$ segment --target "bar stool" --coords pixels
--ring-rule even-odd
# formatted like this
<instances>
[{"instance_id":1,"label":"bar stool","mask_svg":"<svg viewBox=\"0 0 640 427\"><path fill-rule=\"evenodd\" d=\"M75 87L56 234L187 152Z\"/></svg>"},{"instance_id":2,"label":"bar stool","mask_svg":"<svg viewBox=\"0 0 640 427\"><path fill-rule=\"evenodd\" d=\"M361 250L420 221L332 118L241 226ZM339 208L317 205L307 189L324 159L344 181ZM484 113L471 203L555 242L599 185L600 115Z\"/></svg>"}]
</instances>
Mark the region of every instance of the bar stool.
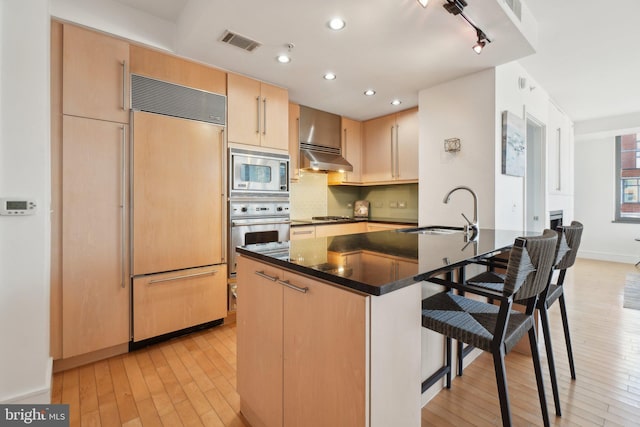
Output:
<instances>
[{"instance_id":1,"label":"bar stool","mask_svg":"<svg viewBox=\"0 0 640 427\"><path fill-rule=\"evenodd\" d=\"M551 381L555 407L557 415L561 415L560 402L551 340L550 325L548 314L549 307L558 299L559 302L571 375L572 379L576 379L575 369L565 303L563 285L567 269L574 265L581 240L583 225L577 221L572 221L571 225L558 227L557 231L559 235L553 269L559 271L558 279L555 284L551 282L553 276L549 275L548 284L535 305L540 314ZM504 274L488 271L468 280L468 283L481 287L497 290L501 290ZM468 346L457 353L458 361L458 375L462 375L463 358L474 348ZM526 303L517 299L517 303ZM495 266L495 263L489 264Z\"/></svg>"},{"instance_id":2,"label":"bar stool","mask_svg":"<svg viewBox=\"0 0 640 427\"><path fill-rule=\"evenodd\" d=\"M524 335L528 333L544 425L550 426L539 356L533 315L539 295L547 288L558 241L558 234L551 230L545 230L542 236L517 238L514 243L508 262L506 274L500 291L472 285L471 280L461 284L433 277L429 281L450 288L448 292L439 293L422 301L422 326L446 336L446 365L423 382L423 391L447 375L447 388L451 387L451 340L455 339L492 353L501 408L502 421L504 426L512 425L504 361L504 357ZM450 289L457 289L499 301L500 306L467 298L453 293ZM511 309L514 299L526 301L526 310L524 313Z\"/></svg>"},{"instance_id":3,"label":"bar stool","mask_svg":"<svg viewBox=\"0 0 640 427\"><path fill-rule=\"evenodd\" d=\"M640 261L638 261L635 265L635 267L639 267L637 266L640 265ZM635 241L640 241L640 238L635 238Z\"/></svg>"}]
</instances>

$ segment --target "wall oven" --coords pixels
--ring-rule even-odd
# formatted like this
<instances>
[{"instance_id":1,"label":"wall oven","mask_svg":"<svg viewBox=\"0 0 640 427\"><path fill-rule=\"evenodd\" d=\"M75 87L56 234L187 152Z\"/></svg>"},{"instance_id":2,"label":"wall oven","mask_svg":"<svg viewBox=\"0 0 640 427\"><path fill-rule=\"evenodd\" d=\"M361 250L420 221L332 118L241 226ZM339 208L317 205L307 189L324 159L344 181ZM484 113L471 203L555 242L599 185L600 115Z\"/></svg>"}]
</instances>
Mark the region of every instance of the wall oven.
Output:
<instances>
[{"instance_id":1,"label":"wall oven","mask_svg":"<svg viewBox=\"0 0 640 427\"><path fill-rule=\"evenodd\" d=\"M289 191L289 156L285 154L269 153L237 148L229 148L229 198L240 197L288 197Z\"/></svg>"},{"instance_id":2,"label":"wall oven","mask_svg":"<svg viewBox=\"0 0 640 427\"><path fill-rule=\"evenodd\" d=\"M271 243L289 241L290 223L289 202L287 198L281 200L253 200L237 201L231 200L229 212L230 217L229 250L229 274L233 277L236 272L236 247L251 244L264 244L265 251L271 250L273 245L268 245Z\"/></svg>"}]
</instances>

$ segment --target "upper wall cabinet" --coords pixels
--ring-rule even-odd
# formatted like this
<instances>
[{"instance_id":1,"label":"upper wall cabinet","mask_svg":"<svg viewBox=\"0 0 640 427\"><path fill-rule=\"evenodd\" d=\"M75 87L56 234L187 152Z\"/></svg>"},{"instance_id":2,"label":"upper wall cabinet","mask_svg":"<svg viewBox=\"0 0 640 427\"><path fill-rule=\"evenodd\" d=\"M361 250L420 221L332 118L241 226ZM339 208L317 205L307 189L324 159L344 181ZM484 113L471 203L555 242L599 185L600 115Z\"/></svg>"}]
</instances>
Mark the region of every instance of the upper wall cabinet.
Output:
<instances>
[{"instance_id":1,"label":"upper wall cabinet","mask_svg":"<svg viewBox=\"0 0 640 427\"><path fill-rule=\"evenodd\" d=\"M91 118L122 123L128 123L129 98L127 83L129 72L129 44L125 41L71 25L65 23L63 30L63 114L67 115Z\"/></svg>"},{"instance_id":2,"label":"upper wall cabinet","mask_svg":"<svg viewBox=\"0 0 640 427\"><path fill-rule=\"evenodd\" d=\"M131 73L141 75L176 84L219 94L226 94L226 72L181 58L138 46L130 45L130 65Z\"/></svg>"},{"instance_id":3,"label":"upper wall cabinet","mask_svg":"<svg viewBox=\"0 0 640 427\"><path fill-rule=\"evenodd\" d=\"M328 181L330 185L345 184L362 184L362 122L356 121L343 117L341 122L342 128L341 140L342 148L342 155L353 167L353 171L349 172L330 172Z\"/></svg>"},{"instance_id":4,"label":"upper wall cabinet","mask_svg":"<svg viewBox=\"0 0 640 427\"><path fill-rule=\"evenodd\" d=\"M417 182L418 178L418 109L412 109L370 120L364 122L364 141L363 148L364 154L363 183L396 182Z\"/></svg>"},{"instance_id":5,"label":"upper wall cabinet","mask_svg":"<svg viewBox=\"0 0 640 427\"><path fill-rule=\"evenodd\" d=\"M228 141L238 143L265 147L287 151L289 147L288 130L288 117L289 111L287 90L242 76L228 73L227 82L228 110Z\"/></svg>"}]
</instances>

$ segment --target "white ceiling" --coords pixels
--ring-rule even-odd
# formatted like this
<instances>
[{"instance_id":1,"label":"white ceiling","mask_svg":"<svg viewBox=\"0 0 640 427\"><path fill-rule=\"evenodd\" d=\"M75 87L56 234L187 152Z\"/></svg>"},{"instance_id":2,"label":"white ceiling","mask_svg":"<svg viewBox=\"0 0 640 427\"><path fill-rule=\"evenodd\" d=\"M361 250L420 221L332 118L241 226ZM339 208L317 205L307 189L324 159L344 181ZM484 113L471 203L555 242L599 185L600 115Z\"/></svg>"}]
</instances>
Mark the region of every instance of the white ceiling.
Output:
<instances>
[{"instance_id":1,"label":"white ceiling","mask_svg":"<svg viewBox=\"0 0 640 427\"><path fill-rule=\"evenodd\" d=\"M362 120L417 105L418 90L489 67L518 59L564 111L575 121L640 112L640 84L636 81L640 70L640 57L634 45L640 37L637 18L640 14L640 0L618 0L610 5L600 1L568 0L523 0L538 22L538 38L535 49L516 27L499 0L469 0L465 12L493 41L480 56L470 50L475 41L475 32L461 17L448 14L442 6L446 0L431 0L427 9L422 9L415 0L330 0L315 2L292 0L115 0L120 3L166 21L168 31L173 31L171 50L180 55L286 87L292 101ZM217 40L226 28L260 42L262 46L251 53L221 43ZM339 15L347 21L346 29L334 33L326 27L327 20ZM286 51L288 42L295 45L291 52L292 63L277 64L275 56ZM326 81L321 77L327 70L338 74L336 81ZM372 87L378 92L374 97L364 97L363 90ZM396 108L389 104L395 97L404 103ZM91 0L107 4L113 0Z\"/></svg>"}]
</instances>

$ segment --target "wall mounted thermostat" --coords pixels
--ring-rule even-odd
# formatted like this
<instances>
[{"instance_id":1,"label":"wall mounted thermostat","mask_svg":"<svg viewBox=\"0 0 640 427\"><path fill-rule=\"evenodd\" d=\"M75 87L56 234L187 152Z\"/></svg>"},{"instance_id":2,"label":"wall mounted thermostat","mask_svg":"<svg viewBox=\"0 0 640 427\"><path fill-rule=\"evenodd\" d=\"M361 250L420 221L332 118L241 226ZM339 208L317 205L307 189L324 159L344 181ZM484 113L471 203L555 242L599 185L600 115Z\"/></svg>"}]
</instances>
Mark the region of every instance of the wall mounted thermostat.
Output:
<instances>
[{"instance_id":1,"label":"wall mounted thermostat","mask_svg":"<svg viewBox=\"0 0 640 427\"><path fill-rule=\"evenodd\" d=\"M36 210L36 204L35 200L31 199L19 198L0 198L0 215L14 216L31 215L35 214Z\"/></svg>"}]
</instances>

